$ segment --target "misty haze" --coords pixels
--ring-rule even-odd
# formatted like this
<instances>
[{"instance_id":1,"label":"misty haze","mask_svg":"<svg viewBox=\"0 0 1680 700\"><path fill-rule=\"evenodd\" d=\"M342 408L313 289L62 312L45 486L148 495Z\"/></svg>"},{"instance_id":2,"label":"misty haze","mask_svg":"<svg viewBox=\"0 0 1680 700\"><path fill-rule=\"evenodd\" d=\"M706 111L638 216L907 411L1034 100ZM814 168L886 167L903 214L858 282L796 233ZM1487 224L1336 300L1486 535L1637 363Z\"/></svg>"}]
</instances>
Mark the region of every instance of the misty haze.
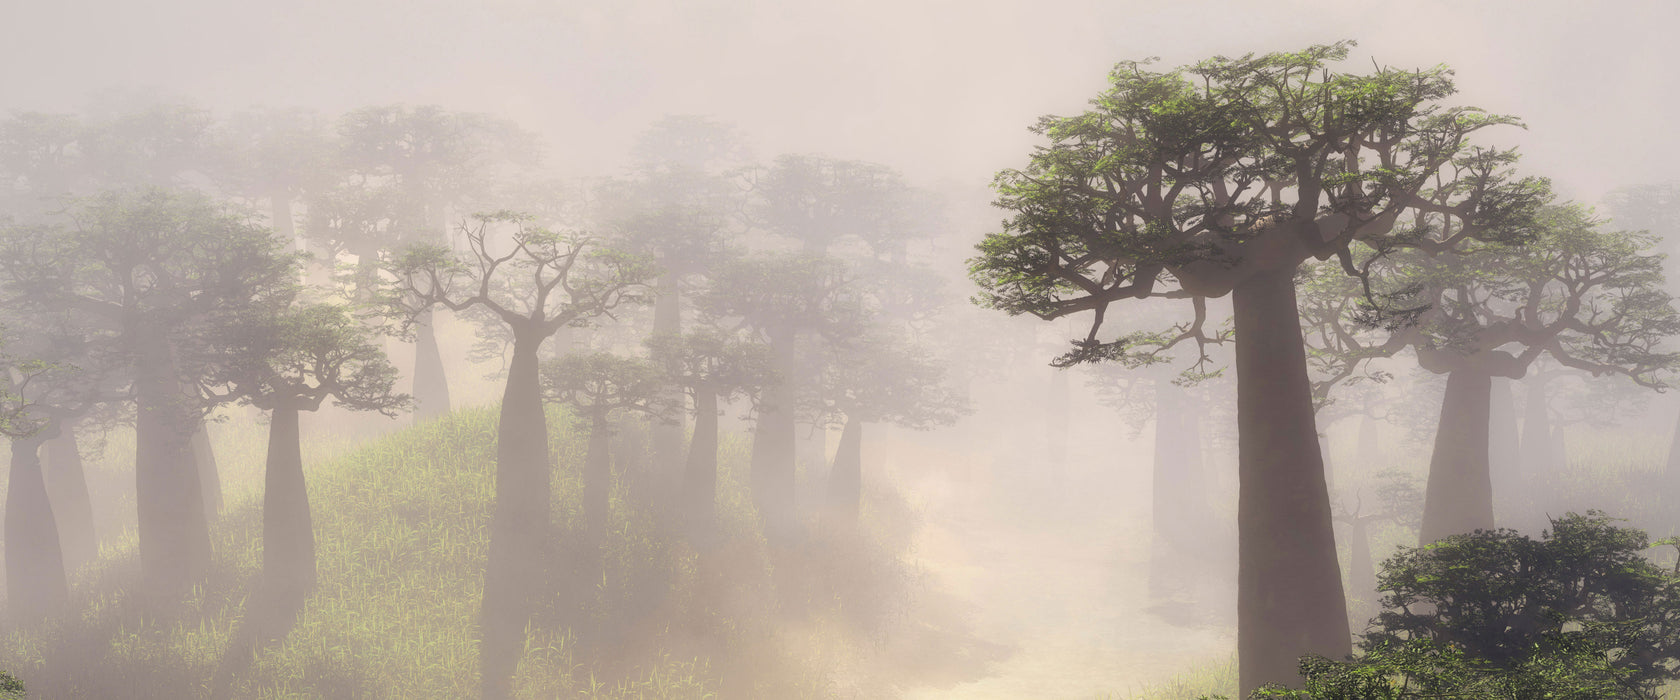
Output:
<instances>
[{"instance_id":1,"label":"misty haze","mask_svg":"<svg viewBox=\"0 0 1680 700\"><path fill-rule=\"evenodd\" d=\"M557 0L123 3L76 0L0 5L0 437L0 560L0 698L370 698L1304 700L1680 699L1680 138L1678 4L1284 0L1262 3Z\"/></svg>"}]
</instances>

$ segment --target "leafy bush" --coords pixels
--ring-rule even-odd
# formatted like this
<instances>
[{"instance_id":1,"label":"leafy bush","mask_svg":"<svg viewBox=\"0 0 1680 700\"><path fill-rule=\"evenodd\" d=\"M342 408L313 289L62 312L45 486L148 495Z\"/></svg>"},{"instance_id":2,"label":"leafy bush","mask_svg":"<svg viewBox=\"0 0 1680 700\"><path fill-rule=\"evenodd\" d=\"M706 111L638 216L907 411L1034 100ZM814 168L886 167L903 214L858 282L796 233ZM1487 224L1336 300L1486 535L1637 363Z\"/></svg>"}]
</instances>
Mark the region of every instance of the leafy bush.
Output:
<instances>
[{"instance_id":1,"label":"leafy bush","mask_svg":"<svg viewBox=\"0 0 1680 700\"><path fill-rule=\"evenodd\" d=\"M1484 531L1448 538L1427 547L1405 549L1387 561L1379 580L1385 608L1360 643L1361 654L1345 662L1310 656L1301 660L1305 689L1264 688L1250 697L1325 700L1391 700L1452 697L1466 700L1536 698L1595 700L1658 698L1662 683L1680 678L1680 565L1669 571L1644 556L1651 544L1643 530L1618 526L1601 512L1589 511L1586 515L1568 514L1537 541L1509 530ZM1680 546L1680 541L1665 540L1656 544Z\"/></svg>"}]
</instances>

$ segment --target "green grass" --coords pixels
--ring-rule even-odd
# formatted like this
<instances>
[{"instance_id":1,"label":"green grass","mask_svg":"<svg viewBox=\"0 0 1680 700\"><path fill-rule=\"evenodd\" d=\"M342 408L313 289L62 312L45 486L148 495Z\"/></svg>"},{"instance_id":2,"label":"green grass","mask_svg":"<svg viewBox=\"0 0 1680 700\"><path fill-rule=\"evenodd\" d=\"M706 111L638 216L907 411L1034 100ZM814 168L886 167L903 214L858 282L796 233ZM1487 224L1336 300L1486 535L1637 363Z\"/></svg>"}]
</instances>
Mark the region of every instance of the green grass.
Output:
<instances>
[{"instance_id":1,"label":"green grass","mask_svg":"<svg viewBox=\"0 0 1680 700\"><path fill-rule=\"evenodd\" d=\"M261 515L251 465L262 426L224 424L213 428L229 494L227 511L214 528L215 570L186 600L166 605L147 604L129 592L138 572L132 529L105 542L102 558L79 573L72 594L76 614L34 632L7 631L0 649L0 668L12 669L32 690L53 697L248 698L462 698L476 696L478 680L476 629L493 489L495 410L474 409L382 439L309 470L321 584L285 638L253 649L236 644L261 560ZM839 677L838 665L866 655L867 641L852 642L866 621L843 603L864 598L807 575L795 597L817 602L797 626L775 618L779 595L745 486L746 449L730 437L721 453L719 515L724 544L709 570L680 538L665 534L656 513L621 484L616 485L602 579L585 588L578 606L562 595L540 607L529 629L515 684L520 697L664 698L833 696L861 682ZM554 455L554 519L562 541L581 528L579 468L584 441L557 410L550 413L550 437ZM882 601L894 598L895 557L866 542L825 549L811 560L847 557L856 570L882 574L861 584Z\"/></svg>"}]
</instances>

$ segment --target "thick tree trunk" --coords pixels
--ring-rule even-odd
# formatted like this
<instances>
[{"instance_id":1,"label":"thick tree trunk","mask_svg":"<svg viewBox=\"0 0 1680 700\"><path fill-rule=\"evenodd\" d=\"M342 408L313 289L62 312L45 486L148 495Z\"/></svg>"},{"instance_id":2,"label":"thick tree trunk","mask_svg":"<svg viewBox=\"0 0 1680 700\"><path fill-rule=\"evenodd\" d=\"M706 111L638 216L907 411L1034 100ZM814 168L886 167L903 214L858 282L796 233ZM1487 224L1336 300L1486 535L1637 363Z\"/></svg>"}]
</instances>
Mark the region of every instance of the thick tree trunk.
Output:
<instances>
[{"instance_id":1,"label":"thick tree trunk","mask_svg":"<svg viewBox=\"0 0 1680 700\"><path fill-rule=\"evenodd\" d=\"M1319 452L1292 268L1255 274L1233 290L1238 382L1239 464L1239 505L1238 640L1240 693L1245 697L1264 682L1298 684L1298 657L1311 652L1339 660L1351 652L1351 640L1322 459Z\"/></svg>"},{"instance_id":2,"label":"thick tree trunk","mask_svg":"<svg viewBox=\"0 0 1680 700\"><path fill-rule=\"evenodd\" d=\"M525 626L546 556L544 544L550 540L549 508L551 485L547 430L539 386L538 340L516 339L497 427L496 500L493 508L481 616L481 692L485 699L502 699L511 695L511 679L523 648Z\"/></svg>"},{"instance_id":3,"label":"thick tree trunk","mask_svg":"<svg viewBox=\"0 0 1680 700\"><path fill-rule=\"evenodd\" d=\"M304 242L297 238L290 193L279 190L270 194L271 218L274 232L277 237L286 242L288 251L301 252L305 250Z\"/></svg>"},{"instance_id":4,"label":"thick tree trunk","mask_svg":"<svg viewBox=\"0 0 1680 700\"><path fill-rule=\"evenodd\" d=\"M1519 459L1519 433L1510 379L1496 377L1492 381L1489 418L1489 461L1491 486L1496 502L1496 520L1512 516L1508 510L1522 501L1524 487Z\"/></svg>"},{"instance_id":5,"label":"thick tree trunk","mask_svg":"<svg viewBox=\"0 0 1680 700\"><path fill-rule=\"evenodd\" d=\"M1419 540L1422 546L1451 535L1465 534L1478 529L1492 529L1494 525L1489 457L1491 378L1488 374L1471 369L1452 371L1448 376L1431 462Z\"/></svg>"},{"instance_id":6,"label":"thick tree trunk","mask_svg":"<svg viewBox=\"0 0 1680 700\"><path fill-rule=\"evenodd\" d=\"M449 413L451 406L451 400L444 367L432 320L432 312L426 311L421 314L416 326L416 349L413 384L416 406L413 420L417 425Z\"/></svg>"},{"instance_id":7,"label":"thick tree trunk","mask_svg":"<svg viewBox=\"0 0 1680 700\"><path fill-rule=\"evenodd\" d=\"M677 483L681 476L678 470L683 461L683 448L684 420L680 417L674 421L653 420L650 426L650 449L657 494L669 494L669 484ZM658 279L654 308L653 331L654 335L679 335L681 331L679 278L675 272L667 272ZM669 391L668 398L681 401L681 389L673 387Z\"/></svg>"},{"instance_id":8,"label":"thick tree trunk","mask_svg":"<svg viewBox=\"0 0 1680 700\"><path fill-rule=\"evenodd\" d=\"M1381 467L1386 466L1386 460L1382 458L1377 420L1369 415L1365 415L1361 417L1357 438L1356 449L1358 463L1354 465L1355 474L1371 474Z\"/></svg>"},{"instance_id":9,"label":"thick tree trunk","mask_svg":"<svg viewBox=\"0 0 1680 700\"><path fill-rule=\"evenodd\" d=\"M1525 406L1521 437L1521 470L1531 484L1538 485L1552 478L1559 464L1553 452L1554 448L1545 391L1546 377L1536 374L1525 381L1526 389Z\"/></svg>"},{"instance_id":10,"label":"thick tree trunk","mask_svg":"<svg viewBox=\"0 0 1680 700\"><path fill-rule=\"evenodd\" d=\"M32 626L61 611L67 601L68 589L60 538L39 460L38 449L42 442L41 438L14 438L11 442L11 462L4 523L5 562L9 619L19 626Z\"/></svg>"},{"instance_id":11,"label":"thick tree trunk","mask_svg":"<svg viewBox=\"0 0 1680 700\"><path fill-rule=\"evenodd\" d=\"M759 512L765 535L771 544L779 546L790 543L796 529L795 492L795 429L794 405L797 394L794 375L797 370L793 333L785 331L771 332L769 344L778 380L765 389L754 428L751 464L751 484L754 503Z\"/></svg>"},{"instance_id":12,"label":"thick tree trunk","mask_svg":"<svg viewBox=\"0 0 1680 700\"><path fill-rule=\"evenodd\" d=\"M855 526L858 520L861 498L861 446L863 427L862 421L848 416L841 435L829 477L826 514L832 524L842 528Z\"/></svg>"},{"instance_id":13,"label":"thick tree trunk","mask_svg":"<svg viewBox=\"0 0 1680 700\"><path fill-rule=\"evenodd\" d=\"M67 425L61 428L58 436L47 441L43 446L45 482L60 537L67 572L73 572L98 556L98 542L84 466L73 428Z\"/></svg>"},{"instance_id":14,"label":"thick tree trunk","mask_svg":"<svg viewBox=\"0 0 1680 700\"><path fill-rule=\"evenodd\" d=\"M695 425L684 471L682 486L683 511L689 532L696 534L703 541L709 541L707 536L716 529L715 517L717 485L718 415L718 402L716 393L703 385L695 390Z\"/></svg>"},{"instance_id":15,"label":"thick tree trunk","mask_svg":"<svg viewBox=\"0 0 1680 700\"><path fill-rule=\"evenodd\" d=\"M283 611L294 610L312 593L316 586L317 570L311 512L302 463L298 407L284 405L272 410L268 443L263 508L263 580L269 601Z\"/></svg>"},{"instance_id":16,"label":"thick tree trunk","mask_svg":"<svg viewBox=\"0 0 1680 700\"><path fill-rule=\"evenodd\" d=\"M165 598L186 594L193 582L208 572L211 560L211 546L199 474L190 444L198 417L183 408L177 372L164 340L142 339L136 377L136 500L138 543L143 579L149 593Z\"/></svg>"},{"instance_id":17,"label":"thick tree trunk","mask_svg":"<svg viewBox=\"0 0 1680 700\"><path fill-rule=\"evenodd\" d=\"M207 522L213 521L220 513L223 506L222 488L218 465L208 435L206 422L200 418L190 440L190 446L194 462L200 478L200 486L204 499L204 509Z\"/></svg>"},{"instance_id":18,"label":"thick tree trunk","mask_svg":"<svg viewBox=\"0 0 1680 700\"><path fill-rule=\"evenodd\" d=\"M605 412L597 410L590 418L590 429L583 470L583 505L585 528L588 541L594 549L598 550L605 544L610 516L609 510L612 479L612 460L610 444L612 431Z\"/></svg>"}]
</instances>

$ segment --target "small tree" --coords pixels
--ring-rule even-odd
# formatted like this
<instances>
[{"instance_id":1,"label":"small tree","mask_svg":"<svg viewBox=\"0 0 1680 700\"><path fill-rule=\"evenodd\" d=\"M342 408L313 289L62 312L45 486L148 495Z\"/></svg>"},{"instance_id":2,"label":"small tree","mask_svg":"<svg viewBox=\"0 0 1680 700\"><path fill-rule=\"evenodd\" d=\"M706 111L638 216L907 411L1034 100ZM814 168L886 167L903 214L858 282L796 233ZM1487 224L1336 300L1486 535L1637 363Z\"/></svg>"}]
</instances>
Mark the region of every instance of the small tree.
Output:
<instances>
[{"instance_id":1,"label":"small tree","mask_svg":"<svg viewBox=\"0 0 1680 700\"><path fill-rule=\"evenodd\" d=\"M542 371L542 384L545 398L574 408L580 423L586 425L589 436L583 470L583 507L586 539L597 552L604 542L608 524L613 461L610 451L610 438L613 431L612 418L618 414L635 411L661 416L668 414L674 407L660 404L661 390L667 386L659 367L646 359L624 357L605 352L559 356L545 362Z\"/></svg>"},{"instance_id":2,"label":"small tree","mask_svg":"<svg viewBox=\"0 0 1680 700\"><path fill-rule=\"evenodd\" d=\"M263 505L263 600L282 611L296 609L316 586L315 538L301 455L300 411L315 411L328 399L349 410L376 411L391 416L409 404L410 397L393 392L398 373L372 338L372 332L343 307L324 303L304 303L275 314L243 314L222 322L218 335L225 358L204 381L227 396L271 413Z\"/></svg>"},{"instance_id":3,"label":"small tree","mask_svg":"<svg viewBox=\"0 0 1680 700\"><path fill-rule=\"evenodd\" d=\"M874 333L828 349L819 398L819 423L844 425L829 477L825 515L830 522L843 528L855 525L858 517L862 490L862 450L864 425L871 423L887 423L918 430L952 424L969 410L966 403L955 396L945 381L944 370L925 351L878 328Z\"/></svg>"},{"instance_id":4,"label":"small tree","mask_svg":"<svg viewBox=\"0 0 1680 700\"><path fill-rule=\"evenodd\" d=\"M667 382L683 388L688 395L695 418L694 430L686 458L678 499L677 512L691 533L709 533L715 526L719 432L719 402L743 394L757 396L761 388L779 381L772 368L769 350L762 344L745 340L715 328L703 327L682 336L656 335L648 341L651 359L662 368Z\"/></svg>"}]
</instances>

